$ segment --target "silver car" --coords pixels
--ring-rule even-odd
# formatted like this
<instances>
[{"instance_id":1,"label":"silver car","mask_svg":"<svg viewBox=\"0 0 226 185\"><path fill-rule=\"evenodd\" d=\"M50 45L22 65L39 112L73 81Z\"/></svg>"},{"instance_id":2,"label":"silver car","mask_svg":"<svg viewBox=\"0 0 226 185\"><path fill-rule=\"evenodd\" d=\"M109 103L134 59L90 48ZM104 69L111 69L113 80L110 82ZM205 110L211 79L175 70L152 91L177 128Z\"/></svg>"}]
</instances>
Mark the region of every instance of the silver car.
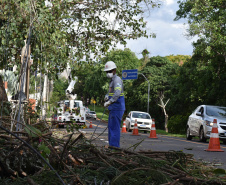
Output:
<instances>
[{"instance_id":1,"label":"silver car","mask_svg":"<svg viewBox=\"0 0 226 185\"><path fill-rule=\"evenodd\" d=\"M198 136L200 141L206 142L206 140L210 138L213 122L214 119L217 119L218 130L220 141L221 139L225 145L226 143L226 107L217 106L205 105L199 105L188 118L186 136L187 140L191 140L193 136Z\"/></svg>"},{"instance_id":2,"label":"silver car","mask_svg":"<svg viewBox=\"0 0 226 185\"><path fill-rule=\"evenodd\" d=\"M139 130L143 130L146 134L146 132L151 130L152 121L151 117L148 113L144 112L136 111L131 111L127 116L125 121L126 125L126 129L129 133L130 132L134 129L135 120L137 120L138 131Z\"/></svg>"},{"instance_id":3,"label":"silver car","mask_svg":"<svg viewBox=\"0 0 226 185\"><path fill-rule=\"evenodd\" d=\"M87 116L88 118L92 118L96 119L97 117L96 116L96 112L95 111L92 111L88 112Z\"/></svg>"}]
</instances>

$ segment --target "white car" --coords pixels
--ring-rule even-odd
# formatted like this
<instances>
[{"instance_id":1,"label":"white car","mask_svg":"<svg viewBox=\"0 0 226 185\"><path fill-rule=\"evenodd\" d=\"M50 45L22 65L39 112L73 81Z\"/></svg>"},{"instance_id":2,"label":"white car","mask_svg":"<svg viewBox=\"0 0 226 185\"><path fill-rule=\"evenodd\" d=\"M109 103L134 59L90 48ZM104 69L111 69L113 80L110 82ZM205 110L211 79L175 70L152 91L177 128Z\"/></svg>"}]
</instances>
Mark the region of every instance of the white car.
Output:
<instances>
[{"instance_id":1,"label":"white car","mask_svg":"<svg viewBox=\"0 0 226 185\"><path fill-rule=\"evenodd\" d=\"M87 118L92 118L96 119L96 112L95 111L91 111L87 113Z\"/></svg>"},{"instance_id":2,"label":"white car","mask_svg":"<svg viewBox=\"0 0 226 185\"><path fill-rule=\"evenodd\" d=\"M152 119L149 113L137 111L131 111L127 116L125 121L126 125L126 129L129 133L130 132L134 129L135 120L137 120L138 131L139 130L141 130L145 132L146 134L146 132L151 130L152 123Z\"/></svg>"},{"instance_id":3,"label":"white car","mask_svg":"<svg viewBox=\"0 0 226 185\"><path fill-rule=\"evenodd\" d=\"M200 141L201 141L205 142L210 136L214 119L217 119L218 132L220 140L222 140L225 145L226 143L226 107L207 105L199 105L193 112L189 117L188 119L187 126L186 131L187 129L186 136L187 140L191 140L193 136L198 136Z\"/></svg>"}]
</instances>

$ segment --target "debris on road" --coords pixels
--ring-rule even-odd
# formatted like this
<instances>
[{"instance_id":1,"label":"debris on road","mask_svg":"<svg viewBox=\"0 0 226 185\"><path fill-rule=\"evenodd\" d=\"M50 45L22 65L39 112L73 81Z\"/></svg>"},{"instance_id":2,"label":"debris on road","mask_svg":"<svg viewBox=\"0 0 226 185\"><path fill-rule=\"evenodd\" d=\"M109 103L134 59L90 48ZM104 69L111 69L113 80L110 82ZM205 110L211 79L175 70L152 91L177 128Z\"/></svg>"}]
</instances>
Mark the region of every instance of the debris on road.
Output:
<instances>
[{"instance_id":1,"label":"debris on road","mask_svg":"<svg viewBox=\"0 0 226 185\"><path fill-rule=\"evenodd\" d=\"M14 185L27 184L33 185L37 184L42 185L46 184L50 185L63 184L73 185L78 184L86 185L91 184L109 184L113 185L128 184L188 184L226 184L226 179L225 170L211 168L200 162L194 160L192 154L186 154L180 151L135 151L127 149L104 146L97 146L95 142L91 142L85 134L78 131L67 132L63 129L53 130L47 128L45 122L40 122L33 125L23 125L24 129L19 133L13 132L26 142L22 142L4 130L1 131L0 140L0 173L1 175L0 184ZM40 158L38 154L31 150L26 143L33 147L54 169L53 170ZM5 120L3 125L7 128L7 123ZM56 176L56 172L59 174L60 178Z\"/></svg>"}]
</instances>

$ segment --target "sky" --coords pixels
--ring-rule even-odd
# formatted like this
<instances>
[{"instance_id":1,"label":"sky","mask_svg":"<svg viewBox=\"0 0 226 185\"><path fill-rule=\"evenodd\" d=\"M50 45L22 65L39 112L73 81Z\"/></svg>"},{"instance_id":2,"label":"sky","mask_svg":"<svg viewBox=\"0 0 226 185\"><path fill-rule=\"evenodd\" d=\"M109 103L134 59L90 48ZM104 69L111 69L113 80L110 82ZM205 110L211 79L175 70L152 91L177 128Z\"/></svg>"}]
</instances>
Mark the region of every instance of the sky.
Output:
<instances>
[{"instance_id":1,"label":"sky","mask_svg":"<svg viewBox=\"0 0 226 185\"><path fill-rule=\"evenodd\" d=\"M145 48L150 52L149 57L156 56L180 55L192 55L193 49L192 42L196 40L196 38L189 39L185 36L186 32L187 20L185 19L177 21L173 21L176 16L176 12L179 8L177 1L179 0L163 0L163 4L160 8L156 8L152 10L150 16L146 17L147 25L147 30L151 33L155 33L157 38L140 38L136 40L127 40L127 44L126 48L128 48L135 53L138 58L143 58L141 53ZM118 49L124 49L123 45L118 45Z\"/></svg>"}]
</instances>

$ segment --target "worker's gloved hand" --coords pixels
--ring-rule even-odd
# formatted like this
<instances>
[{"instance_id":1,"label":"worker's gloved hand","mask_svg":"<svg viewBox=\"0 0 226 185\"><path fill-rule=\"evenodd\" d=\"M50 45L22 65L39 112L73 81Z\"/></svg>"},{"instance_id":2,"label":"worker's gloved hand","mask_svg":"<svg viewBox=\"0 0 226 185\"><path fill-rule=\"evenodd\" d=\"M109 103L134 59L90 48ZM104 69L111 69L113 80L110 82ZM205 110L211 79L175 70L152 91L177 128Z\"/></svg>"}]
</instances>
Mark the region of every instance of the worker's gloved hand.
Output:
<instances>
[{"instance_id":1,"label":"worker's gloved hand","mask_svg":"<svg viewBox=\"0 0 226 185\"><path fill-rule=\"evenodd\" d=\"M104 107L108 107L112 102L110 101L108 101L104 103Z\"/></svg>"},{"instance_id":2,"label":"worker's gloved hand","mask_svg":"<svg viewBox=\"0 0 226 185\"><path fill-rule=\"evenodd\" d=\"M106 94L104 100L105 102L109 100L108 94L107 96Z\"/></svg>"}]
</instances>

